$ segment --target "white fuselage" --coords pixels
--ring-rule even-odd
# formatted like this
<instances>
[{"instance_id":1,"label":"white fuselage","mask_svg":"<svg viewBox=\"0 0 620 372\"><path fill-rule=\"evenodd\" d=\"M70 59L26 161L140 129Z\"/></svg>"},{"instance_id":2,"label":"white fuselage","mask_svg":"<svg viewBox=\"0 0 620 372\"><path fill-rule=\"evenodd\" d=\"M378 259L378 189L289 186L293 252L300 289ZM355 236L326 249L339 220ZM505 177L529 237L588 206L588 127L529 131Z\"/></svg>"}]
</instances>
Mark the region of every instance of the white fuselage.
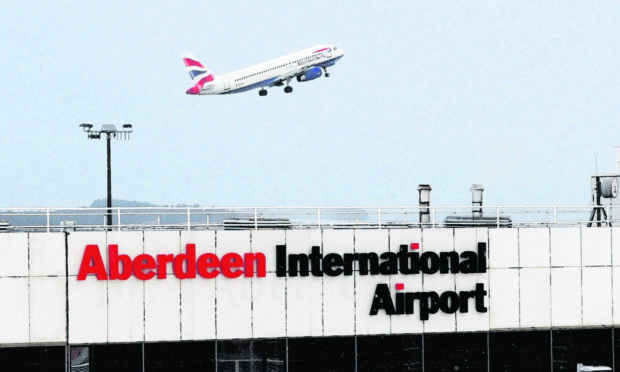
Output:
<instances>
[{"instance_id":1,"label":"white fuselage","mask_svg":"<svg viewBox=\"0 0 620 372\"><path fill-rule=\"evenodd\" d=\"M208 94L219 94L236 93L245 91L256 88L261 88L276 85L288 84L291 80L300 75L310 68L319 67L323 69L334 64L339 59L344 55L342 50L330 45L318 45L313 47L294 53L270 60L254 65L223 75L217 75L213 81L205 85L201 90L199 94L203 95Z\"/></svg>"}]
</instances>

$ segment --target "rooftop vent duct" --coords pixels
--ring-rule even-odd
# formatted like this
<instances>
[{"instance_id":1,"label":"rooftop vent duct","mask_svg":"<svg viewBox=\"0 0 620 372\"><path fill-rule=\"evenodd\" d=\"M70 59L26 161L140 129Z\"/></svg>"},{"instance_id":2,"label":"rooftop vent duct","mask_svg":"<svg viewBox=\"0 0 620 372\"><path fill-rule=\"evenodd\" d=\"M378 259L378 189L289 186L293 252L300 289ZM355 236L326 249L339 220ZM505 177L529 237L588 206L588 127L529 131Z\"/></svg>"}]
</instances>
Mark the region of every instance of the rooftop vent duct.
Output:
<instances>
[{"instance_id":1,"label":"rooftop vent duct","mask_svg":"<svg viewBox=\"0 0 620 372\"><path fill-rule=\"evenodd\" d=\"M484 187L479 184L472 184L470 189L472 192L472 214L474 218L479 218L483 216L483 212L482 208L483 202L483 195Z\"/></svg>"},{"instance_id":2,"label":"rooftop vent duct","mask_svg":"<svg viewBox=\"0 0 620 372\"><path fill-rule=\"evenodd\" d=\"M430 192L432 189L430 185L426 184L420 184L417 189L419 192L419 220L420 224L430 224L430 212L429 208L430 202Z\"/></svg>"},{"instance_id":3,"label":"rooftop vent duct","mask_svg":"<svg viewBox=\"0 0 620 372\"><path fill-rule=\"evenodd\" d=\"M256 220L253 218L233 218L227 219L223 221L224 229L227 230L240 230L263 229L287 229L291 227L291 223L289 219L285 218L260 218L260 217Z\"/></svg>"},{"instance_id":4,"label":"rooftop vent duct","mask_svg":"<svg viewBox=\"0 0 620 372\"><path fill-rule=\"evenodd\" d=\"M479 184L472 184L470 189L472 192L472 214L463 216L455 215L447 216L444 220L444 226L449 228L460 227L512 227L512 221L509 216L491 215L483 216L483 211L482 207L483 203L483 195L484 187Z\"/></svg>"},{"instance_id":5,"label":"rooftop vent duct","mask_svg":"<svg viewBox=\"0 0 620 372\"><path fill-rule=\"evenodd\" d=\"M6 219L0 219L0 231L4 232L8 231L11 225Z\"/></svg>"}]
</instances>

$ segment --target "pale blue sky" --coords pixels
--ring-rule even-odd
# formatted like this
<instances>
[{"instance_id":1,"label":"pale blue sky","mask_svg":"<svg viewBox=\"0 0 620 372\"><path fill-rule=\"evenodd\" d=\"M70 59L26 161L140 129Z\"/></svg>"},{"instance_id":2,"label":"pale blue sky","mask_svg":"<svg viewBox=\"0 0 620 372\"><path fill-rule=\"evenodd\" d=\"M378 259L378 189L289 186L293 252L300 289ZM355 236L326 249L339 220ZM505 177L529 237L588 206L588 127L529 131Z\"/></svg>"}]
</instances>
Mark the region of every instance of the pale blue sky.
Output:
<instances>
[{"instance_id":1,"label":"pale blue sky","mask_svg":"<svg viewBox=\"0 0 620 372\"><path fill-rule=\"evenodd\" d=\"M595 172L595 155L601 172L614 171L613 146L619 144L620 114L620 2L396 1L317 1L305 2L279 1L244 2L234 1L159 2L153 1L4 1L0 5L0 124L2 128L0 207L83 206L105 196L105 141L89 142L77 126L81 123L133 123L136 131L129 142L113 142L113 197L161 204L198 203L207 206L289 206L416 205L418 183L430 183L433 205L469 205L471 183L485 185L485 204L589 204L589 176ZM186 96L184 91L192 85L179 56L188 50L219 74L321 43L331 43L343 48L346 56L330 71L332 77L294 85L294 93L286 96L280 88L271 89L267 97L259 97L257 91L227 96Z\"/></svg>"}]
</instances>

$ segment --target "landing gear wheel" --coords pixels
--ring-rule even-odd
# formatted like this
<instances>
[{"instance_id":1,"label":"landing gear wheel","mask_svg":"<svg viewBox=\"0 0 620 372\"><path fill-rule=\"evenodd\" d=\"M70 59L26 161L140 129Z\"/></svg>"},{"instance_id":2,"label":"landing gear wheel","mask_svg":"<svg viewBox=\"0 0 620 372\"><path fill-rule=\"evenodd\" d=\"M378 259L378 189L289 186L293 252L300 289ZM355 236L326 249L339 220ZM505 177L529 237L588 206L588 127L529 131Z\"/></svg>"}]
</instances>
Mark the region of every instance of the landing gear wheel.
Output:
<instances>
[{"instance_id":1,"label":"landing gear wheel","mask_svg":"<svg viewBox=\"0 0 620 372\"><path fill-rule=\"evenodd\" d=\"M266 91L268 90L262 89L260 90L259 91L259 96L266 96L268 92Z\"/></svg>"},{"instance_id":2,"label":"landing gear wheel","mask_svg":"<svg viewBox=\"0 0 620 372\"><path fill-rule=\"evenodd\" d=\"M326 71L325 76L326 77L330 77L330 73L327 73Z\"/></svg>"},{"instance_id":3,"label":"landing gear wheel","mask_svg":"<svg viewBox=\"0 0 620 372\"><path fill-rule=\"evenodd\" d=\"M284 89L284 92L287 93L291 93L293 90L294 89L290 86L286 86Z\"/></svg>"}]
</instances>

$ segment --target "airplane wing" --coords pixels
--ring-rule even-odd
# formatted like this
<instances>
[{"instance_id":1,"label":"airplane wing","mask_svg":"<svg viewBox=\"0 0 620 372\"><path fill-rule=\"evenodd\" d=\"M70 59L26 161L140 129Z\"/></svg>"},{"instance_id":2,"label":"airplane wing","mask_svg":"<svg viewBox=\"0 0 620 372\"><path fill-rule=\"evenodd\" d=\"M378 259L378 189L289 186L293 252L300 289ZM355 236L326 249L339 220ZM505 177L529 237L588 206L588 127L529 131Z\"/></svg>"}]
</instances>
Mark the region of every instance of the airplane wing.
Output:
<instances>
[{"instance_id":1,"label":"airplane wing","mask_svg":"<svg viewBox=\"0 0 620 372\"><path fill-rule=\"evenodd\" d=\"M295 79L300 82L312 80L321 76L323 70L319 65L315 65L299 69L297 69L284 75L278 76L274 82L268 86L282 86L286 81L287 85L291 80Z\"/></svg>"},{"instance_id":2,"label":"airplane wing","mask_svg":"<svg viewBox=\"0 0 620 372\"><path fill-rule=\"evenodd\" d=\"M277 77L275 81L271 84L268 86L282 86L285 82L287 83L294 79L297 76L303 73L302 70L299 69L283 75Z\"/></svg>"}]
</instances>

